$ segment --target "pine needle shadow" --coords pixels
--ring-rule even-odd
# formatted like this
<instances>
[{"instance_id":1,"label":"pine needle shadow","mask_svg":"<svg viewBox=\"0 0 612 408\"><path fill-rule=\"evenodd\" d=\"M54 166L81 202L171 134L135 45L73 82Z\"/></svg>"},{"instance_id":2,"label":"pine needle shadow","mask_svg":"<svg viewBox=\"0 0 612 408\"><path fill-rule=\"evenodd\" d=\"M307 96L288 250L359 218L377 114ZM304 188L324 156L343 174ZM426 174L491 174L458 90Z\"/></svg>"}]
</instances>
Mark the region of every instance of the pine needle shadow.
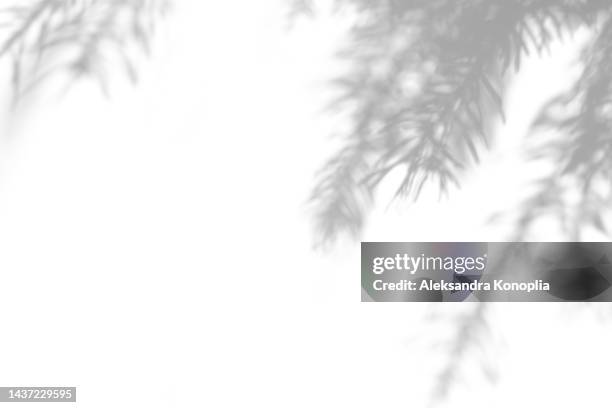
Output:
<instances>
[{"instance_id":1,"label":"pine needle shadow","mask_svg":"<svg viewBox=\"0 0 612 408\"><path fill-rule=\"evenodd\" d=\"M167 12L169 2L165 0L38 0L34 1L14 1L0 7L0 31L2 38L0 45L0 60L8 61L10 68L13 105L17 105L21 100L54 77L63 75L69 84L87 76L98 81L103 91L107 94L109 74L118 67L134 83L139 78L136 63L138 55L150 53L156 20Z\"/></svg>"},{"instance_id":2,"label":"pine needle shadow","mask_svg":"<svg viewBox=\"0 0 612 408\"><path fill-rule=\"evenodd\" d=\"M504 120L504 87L508 74L520 69L525 53L545 51L561 27L550 23L563 16L571 26L579 24L579 18L554 2L414 1L346 1L338 1L339 6L350 7L356 17L350 40L338 54L351 68L333 82L338 94L330 109L343 111L349 118L350 129L342 135L342 148L322 167L310 199L313 209L318 242L322 244L333 242L342 234L358 236L374 202L376 188L393 171L400 170L403 176L394 196L416 200L424 189L435 187L442 196L459 186L465 170L479 163L482 150L489 146L495 121ZM306 3L307 11L312 12L312 3Z\"/></svg>"},{"instance_id":3,"label":"pine needle shadow","mask_svg":"<svg viewBox=\"0 0 612 408\"><path fill-rule=\"evenodd\" d=\"M563 238L573 241L581 241L587 232L597 231L601 236L609 237L610 231L606 223L612 198L612 20L610 9L606 8L593 23L592 35L581 51L579 61L583 72L567 91L560 92L545 104L531 126L531 137L525 150L530 161L551 164L552 170L537 179L531 187L533 192L519 207L506 214L500 212L491 220L496 221L502 216L512 219L515 226L513 240L527 240L537 231L537 222L546 217L557 223Z\"/></svg>"},{"instance_id":4,"label":"pine needle shadow","mask_svg":"<svg viewBox=\"0 0 612 408\"><path fill-rule=\"evenodd\" d=\"M393 170L404 174L394 196L416 200L424 189L434 187L443 195L459 186L466 169L477 165L483 150L492 142L492 123L505 119L504 97L506 78L519 70L526 55L548 53L553 42L583 27L593 31L593 38L581 53L585 71L573 86L547 103L531 129L535 135L544 129L556 131L557 137L540 141L530 148L530 160L547 159L556 165L553 174L540 180L534 187L535 194L521 206L510 211L516 218L513 240L522 241L538 219L549 214L567 227L566 232L575 240L580 239L580 231L589 226L608 233L602 215L612 198L612 3L604 0L563 1L553 0L515 0L499 1L477 0L398 0L388 1L336 0L337 6L349 8L356 16L349 42L337 54L351 68L333 81L338 96L329 108L345 113L349 119L349 130L341 135L341 148L321 167L310 200L313 209L317 240L320 245L333 244L342 234L358 237L375 202L376 189ZM461 364L471 347L481 343L487 331L486 304L482 303L458 324L457 336L451 341L449 362L436 381L434 403L442 402L457 378ZM316 14L316 1L299 0L299 9ZM483 373L493 383L497 377L492 367L483 367Z\"/></svg>"}]
</instances>

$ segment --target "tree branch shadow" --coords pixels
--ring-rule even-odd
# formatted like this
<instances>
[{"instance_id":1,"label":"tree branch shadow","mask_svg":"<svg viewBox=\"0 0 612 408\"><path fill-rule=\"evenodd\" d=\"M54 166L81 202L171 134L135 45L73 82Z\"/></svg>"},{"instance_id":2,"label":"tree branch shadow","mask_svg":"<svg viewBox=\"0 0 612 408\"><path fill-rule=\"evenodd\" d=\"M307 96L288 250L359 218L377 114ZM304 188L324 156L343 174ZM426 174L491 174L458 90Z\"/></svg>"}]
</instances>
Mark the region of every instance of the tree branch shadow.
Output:
<instances>
[{"instance_id":1,"label":"tree branch shadow","mask_svg":"<svg viewBox=\"0 0 612 408\"><path fill-rule=\"evenodd\" d=\"M498 2L479 0L452 1L448 0L379 1L339 0L336 5L350 8L356 16L350 42L337 54L352 68L332 82L339 95L329 110L347 112L351 129L342 136L342 148L323 165L309 201L313 209L317 246L331 245L343 234L358 238L375 203L377 186L394 170L400 169L403 175L394 197L417 200L424 189L434 186L442 196L459 187L466 170L478 164L482 151L490 144L492 124L504 118L504 86L507 76L520 70L523 59L530 54L547 52L553 41L580 28L595 29L593 39L580 55L585 71L572 88L548 102L531 128L533 134L552 129L558 136L549 140L540 140L528 149L531 161L545 159L555 164L553 172L533 185L534 193L522 205L496 217L513 216L515 227L511 235L512 241L524 241L538 219L551 215L564 226L563 231L570 240L580 241L583 229L592 227L610 236L603 215L612 198L612 4L603 0L566 1L546 0L513 0ZM488 306L484 302L479 304L457 324L456 336L451 339L448 363L441 371L436 381L432 403L442 403L455 382L463 360L470 347L480 344L486 339ZM316 15L316 2L301 0L295 12ZM483 371L492 383L497 378L493 369L483 366Z\"/></svg>"},{"instance_id":2,"label":"tree branch shadow","mask_svg":"<svg viewBox=\"0 0 612 408\"><path fill-rule=\"evenodd\" d=\"M133 84L139 79L136 61L138 54L148 55L151 50L151 40L154 33L157 19L166 14L169 6L168 0L35 0L37 1L15 2L0 8L0 31L4 39L0 44L0 59L8 60L10 64L13 107L55 76L66 75L70 84L84 77L96 79L105 94L108 94L109 73L118 66Z\"/></svg>"},{"instance_id":3,"label":"tree branch shadow","mask_svg":"<svg viewBox=\"0 0 612 408\"><path fill-rule=\"evenodd\" d=\"M328 109L347 113L352 127L343 136L343 148L323 166L310 199L313 208L317 243L323 245L334 242L342 233L357 237L364 226L378 186L394 170L401 169L403 178L396 190L395 197L417 200L424 188L435 185L442 197L458 186L466 170L479 163L481 151L489 146L493 125L504 118L504 86L508 73L519 70L525 53L547 51L550 42L564 30L592 22L598 12L550 1L535 2L431 1L388 1L366 2L345 0L338 3L346 8L352 6L357 18L351 34L351 41L338 54L352 68L332 82L339 94ZM310 12L313 3L307 3Z\"/></svg>"}]
</instances>

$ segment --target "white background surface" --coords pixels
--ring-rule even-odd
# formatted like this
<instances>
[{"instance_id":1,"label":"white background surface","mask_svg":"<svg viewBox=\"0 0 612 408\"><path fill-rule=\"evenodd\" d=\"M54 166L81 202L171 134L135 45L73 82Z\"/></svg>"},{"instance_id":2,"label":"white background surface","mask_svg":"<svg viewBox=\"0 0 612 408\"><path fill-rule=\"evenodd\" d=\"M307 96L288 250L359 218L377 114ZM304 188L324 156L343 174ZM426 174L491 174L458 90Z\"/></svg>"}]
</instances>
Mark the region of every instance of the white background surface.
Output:
<instances>
[{"instance_id":1,"label":"white background surface","mask_svg":"<svg viewBox=\"0 0 612 408\"><path fill-rule=\"evenodd\" d=\"M346 28L346 22L325 16L287 31L281 1L258 2L240 1L183 1L179 2L160 35L153 60L142 66L142 80L136 89L114 80L111 100L105 100L91 83L75 87L67 96L43 95L16 118L7 119L0 157L0 311L2 327L0 385L78 385L78 407L385 407L424 406L438 368L447 359L432 343L451 338L454 316L471 305L441 305L437 310L450 321L439 325L427 320L432 305L359 303L359 246L356 242L341 243L328 254L312 251L310 228L304 205L318 167L334 148L327 138L337 119L321 112L331 92L324 82L338 69L333 54ZM489 358L500 364L500 384L491 387L469 364L447 406L601 406L607 399L610 330L592 310L578 305L494 305L489 317L493 333ZM510 204L519 193L525 176L514 153L538 104L566 84L572 48L565 46L551 59L528 62L508 100L509 119L483 171L449 201L424 200L416 205L399 204L386 208L386 188L362 240L400 241L503 240L501 227L482 227L486 210ZM542 231L541 239L557 240Z\"/></svg>"}]
</instances>

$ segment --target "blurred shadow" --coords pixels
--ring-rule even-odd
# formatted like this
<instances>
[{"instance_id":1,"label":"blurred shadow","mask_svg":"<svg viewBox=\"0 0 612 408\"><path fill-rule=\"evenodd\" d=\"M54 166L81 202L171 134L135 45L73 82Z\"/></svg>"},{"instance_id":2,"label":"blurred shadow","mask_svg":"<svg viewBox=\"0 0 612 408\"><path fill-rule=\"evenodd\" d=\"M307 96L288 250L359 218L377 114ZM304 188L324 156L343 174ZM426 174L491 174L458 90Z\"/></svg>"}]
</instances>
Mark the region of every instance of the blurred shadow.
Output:
<instances>
[{"instance_id":1,"label":"blurred shadow","mask_svg":"<svg viewBox=\"0 0 612 408\"><path fill-rule=\"evenodd\" d=\"M581 241L586 230L593 229L608 237L610 231L605 222L612 200L612 18L608 14L600 14L591 41L587 43L581 53L582 74L569 90L558 94L545 105L532 126L533 143L527 148L530 160L554 163L554 169L547 175L539 179L533 186L534 193L516 210L518 216L515 222L514 240L525 240L535 227L535 223L544 216L554 217L559 224L566 240ZM554 137L545 137L547 133Z\"/></svg>"},{"instance_id":2,"label":"blurred shadow","mask_svg":"<svg viewBox=\"0 0 612 408\"><path fill-rule=\"evenodd\" d=\"M0 45L0 59L10 60L13 105L54 76L60 74L66 74L70 83L82 77L96 78L104 92L108 93L108 77L111 70L119 67L133 83L138 80L138 72L135 66L135 59L139 53L149 54L151 44L151 38L154 32L156 19L167 11L169 0L38 0L34 1L14 1L0 7L0 31L2 38Z\"/></svg>"},{"instance_id":3,"label":"blurred shadow","mask_svg":"<svg viewBox=\"0 0 612 408\"><path fill-rule=\"evenodd\" d=\"M430 403L434 405L444 402L448 399L454 385L462 379L464 366L472 351L477 350L479 355L486 354L486 346L490 336L486 315L489 309L488 303L483 302L469 304L470 309L459 318L454 317L453 322L456 327L455 333L450 341L443 346L447 356L446 361L435 379L431 394ZM498 371L493 359L482 358L477 363L487 381L495 383L498 377Z\"/></svg>"},{"instance_id":4,"label":"blurred shadow","mask_svg":"<svg viewBox=\"0 0 612 408\"><path fill-rule=\"evenodd\" d=\"M358 236L374 201L376 188L390 172L400 168L404 178L397 187L396 196L417 200L423 189L434 187L443 195L453 186L458 186L466 168L478 163L481 149L490 143L492 124L499 119L504 120L504 85L507 77L521 68L521 61L527 54L546 52L553 41L582 27L594 30L594 38L581 54L585 72L571 89L550 101L534 123L533 131L552 128L559 136L539 143L530 151L532 160L543 158L555 163L555 171L535 186L536 193L518 209L513 241L522 241L537 218L552 215L565 225L572 240L580 240L580 231L588 225L608 233L601 215L612 199L612 3L607 0L560 1L556 0L404 0L336 0L337 5L349 8L356 17L350 40L338 54L351 68L333 82L339 94L329 109L348 114L351 128L342 135L342 147L320 170L310 201L314 209L317 245L332 244L342 234ZM481 303L457 323L458 331L451 341L449 359L436 381L432 403L442 402L455 380L467 350L482 343L487 327L485 303ZM295 13L316 15L316 1L295 1ZM483 372L490 381L496 380L495 370L483 365ZM564 201L576 191L580 192L578 200Z\"/></svg>"},{"instance_id":5,"label":"blurred shadow","mask_svg":"<svg viewBox=\"0 0 612 408\"><path fill-rule=\"evenodd\" d=\"M492 125L499 119L504 120L504 84L509 74L520 69L522 57L532 52L541 53L565 31L573 31L580 26L593 26L610 8L609 2L595 0L579 2L514 0L510 1L390 0L382 1L338 0L336 5L351 9L356 21L349 42L337 53L351 68L333 82L338 96L329 109L349 115L351 128L342 135L342 148L322 167L310 199L314 211L317 245L333 243L341 234L359 235L373 202L376 188L390 172L400 168L404 176L394 196L417 199L423 190L433 187L446 195L451 187L458 187L465 170L478 162L481 149L490 143ZM294 3L296 13L316 14L315 2L301 0Z\"/></svg>"}]
</instances>

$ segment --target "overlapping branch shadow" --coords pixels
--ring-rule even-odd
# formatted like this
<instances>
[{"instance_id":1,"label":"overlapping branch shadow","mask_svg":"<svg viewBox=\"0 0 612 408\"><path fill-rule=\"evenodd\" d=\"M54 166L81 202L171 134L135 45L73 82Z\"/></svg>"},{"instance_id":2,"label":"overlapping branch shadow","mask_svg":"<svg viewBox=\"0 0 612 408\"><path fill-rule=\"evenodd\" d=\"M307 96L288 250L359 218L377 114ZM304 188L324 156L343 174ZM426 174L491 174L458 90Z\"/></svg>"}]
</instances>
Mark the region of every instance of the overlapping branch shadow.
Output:
<instances>
[{"instance_id":1,"label":"overlapping branch shadow","mask_svg":"<svg viewBox=\"0 0 612 408\"><path fill-rule=\"evenodd\" d=\"M319 245L333 244L341 234L358 236L375 201L376 189L390 172L401 168L403 178L396 190L396 196L416 200L425 187L435 185L441 194L447 194L451 186L458 186L467 167L478 163L480 152L490 142L492 122L504 118L504 83L511 73L520 70L525 55L547 51L553 41L582 27L593 30L593 38L582 52L583 74L572 88L547 103L532 128L534 134L545 128L555 130L556 137L529 144L531 160L545 159L555 163L554 172L533 185L534 194L517 209L502 215L515 217L512 240L523 241L539 217L552 214L564 225L569 239L580 240L580 230L591 226L608 233L602 215L612 197L612 136L610 129L612 118L612 21L612 4L603 0L517 0L499 1L477 0L392 0L380 1L338 0L338 7L350 7L357 17L350 41L339 54L352 68L333 82L340 94L332 107L350 113L350 130L343 135L341 149L322 167L310 200L315 213L316 238ZM448 362L438 377L431 403L442 401L459 375L468 350L481 344L486 337L488 304L482 301L461 319L450 345ZM312 14L317 10L313 1L300 0L299 8ZM494 370L483 365L483 371L492 382L496 376ZM576 190L580 192L579 200L568 201Z\"/></svg>"},{"instance_id":2,"label":"overlapping branch shadow","mask_svg":"<svg viewBox=\"0 0 612 408\"><path fill-rule=\"evenodd\" d=\"M104 92L108 92L109 73L117 67L124 72L131 81L137 82L138 72L135 62L139 53L149 54L151 47L151 39L155 31L156 21L168 11L169 0L35 0L10 2L0 8L0 33L3 39L0 45L0 60L10 61L13 106L54 76L65 75L69 83L81 78L88 77L97 80Z\"/></svg>"}]
</instances>

